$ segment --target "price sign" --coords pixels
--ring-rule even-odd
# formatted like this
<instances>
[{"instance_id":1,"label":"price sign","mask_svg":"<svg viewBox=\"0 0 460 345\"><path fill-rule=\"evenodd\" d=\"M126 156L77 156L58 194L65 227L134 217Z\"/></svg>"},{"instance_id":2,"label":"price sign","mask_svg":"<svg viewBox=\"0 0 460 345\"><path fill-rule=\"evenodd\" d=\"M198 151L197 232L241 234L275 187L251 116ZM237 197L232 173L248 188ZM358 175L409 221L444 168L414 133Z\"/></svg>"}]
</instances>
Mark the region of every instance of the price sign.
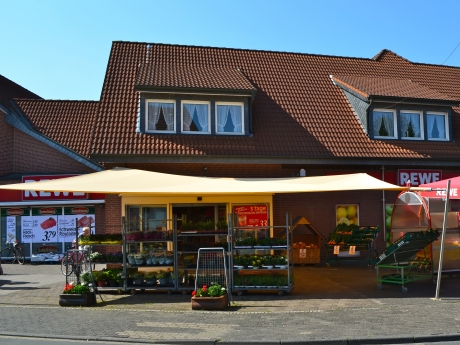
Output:
<instances>
[{"instance_id":1,"label":"price sign","mask_svg":"<svg viewBox=\"0 0 460 345\"><path fill-rule=\"evenodd\" d=\"M334 246L334 250L333 254L339 254L340 248L340 246Z\"/></svg>"},{"instance_id":2,"label":"price sign","mask_svg":"<svg viewBox=\"0 0 460 345\"><path fill-rule=\"evenodd\" d=\"M355 246L350 246L349 249L349 254L351 255L355 255Z\"/></svg>"},{"instance_id":3,"label":"price sign","mask_svg":"<svg viewBox=\"0 0 460 345\"><path fill-rule=\"evenodd\" d=\"M299 257L302 258L306 258L306 249L300 249Z\"/></svg>"},{"instance_id":4,"label":"price sign","mask_svg":"<svg viewBox=\"0 0 460 345\"><path fill-rule=\"evenodd\" d=\"M249 206L234 206L234 212L237 216L238 227L253 226L268 226L268 207L265 205L251 205Z\"/></svg>"}]
</instances>

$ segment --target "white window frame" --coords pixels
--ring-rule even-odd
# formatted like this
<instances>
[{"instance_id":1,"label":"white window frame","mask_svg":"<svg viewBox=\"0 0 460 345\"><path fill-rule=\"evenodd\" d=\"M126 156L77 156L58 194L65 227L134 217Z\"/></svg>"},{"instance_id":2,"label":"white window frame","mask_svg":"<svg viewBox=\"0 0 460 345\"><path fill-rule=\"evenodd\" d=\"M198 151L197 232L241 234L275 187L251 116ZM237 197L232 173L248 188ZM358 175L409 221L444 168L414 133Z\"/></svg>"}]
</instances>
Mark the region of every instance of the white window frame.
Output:
<instances>
[{"instance_id":1,"label":"white window frame","mask_svg":"<svg viewBox=\"0 0 460 345\"><path fill-rule=\"evenodd\" d=\"M146 99L145 102L145 132L148 133L163 133L167 134L176 132L176 102L175 100L155 99ZM148 104L151 103L155 103L153 102L160 103L169 103L173 104L174 118L174 128L172 131L164 130L149 130L148 127L149 114L148 111L149 111Z\"/></svg>"},{"instance_id":2,"label":"white window frame","mask_svg":"<svg viewBox=\"0 0 460 345\"><path fill-rule=\"evenodd\" d=\"M430 111L426 111L427 123L428 121L428 115L441 115L445 117L445 138L431 138L431 140L428 136L428 122L427 125L427 139L430 141L449 141L450 139L449 127L448 118L448 113L446 112Z\"/></svg>"},{"instance_id":3,"label":"white window frame","mask_svg":"<svg viewBox=\"0 0 460 345\"><path fill-rule=\"evenodd\" d=\"M245 131L245 119L244 106L244 102L215 102L215 129L216 135L244 135ZM242 122L242 127L241 132L218 132L218 118L217 120L218 112L218 105L241 106Z\"/></svg>"},{"instance_id":4,"label":"white window frame","mask_svg":"<svg viewBox=\"0 0 460 345\"><path fill-rule=\"evenodd\" d=\"M418 114L420 118L420 137L408 137L402 134L404 134L405 133L401 133L401 139L406 140L424 140L424 128L423 113L422 111L406 110L400 110L399 113L402 120L402 116L401 113L416 114Z\"/></svg>"},{"instance_id":5,"label":"white window frame","mask_svg":"<svg viewBox=\"0 0 460 345\"><path fill-rule=\"evenodd\" d=\"M208 135L211 134L211 104L209 101L183 100L181 102L181 118L180 125L181 133L188 134ZM183 116L184 116L183 112L184 108L183 104L204 104L208 105L208 112L207 116L208 126L208 130L207 132L199 131L184 131L183 128Z\"/></svg>"},{"instance_id":6,"label":"white window frame","mask_svg":"<svg viewBox=\"0 0 460 345\"><path fill-rule=\"evenodd\" d=\"M374 112L384 112L393 113L394 125L393 124L394 130L394 135L392 136L380 136L374 135L374 138L379 139L398 139L397 122L397 117L396 110L394 109L390 109L374 108L373 111L372 131L373 135L374 133Z\"/></svg>"}]
</instances>

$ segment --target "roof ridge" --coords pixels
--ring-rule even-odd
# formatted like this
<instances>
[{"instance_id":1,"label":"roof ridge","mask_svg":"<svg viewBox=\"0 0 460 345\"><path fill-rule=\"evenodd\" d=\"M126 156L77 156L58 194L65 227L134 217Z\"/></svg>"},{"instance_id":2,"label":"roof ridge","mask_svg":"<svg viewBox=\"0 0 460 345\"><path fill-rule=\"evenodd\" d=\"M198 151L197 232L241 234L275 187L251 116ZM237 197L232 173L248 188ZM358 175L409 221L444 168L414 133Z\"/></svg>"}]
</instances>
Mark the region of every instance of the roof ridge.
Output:
<instances>
[{"instance_id":1,"label":"roof ridge","mask_svg":"<svg viewBox=\"0 0 460 345\"><path fill-rule=\"evenodd\" d=\"M256 49L240 48L219 47L194 45L176 44L157 43L147 42L143 42L121 41L113 41L113 43L138 44L154 45L159 46L179 47L198 48L202 48L222 50L240 51L255 52L267 53L282 54L294 55L309 56L321 57L332 58L338 58L336 59L344 58L356 60L365 60L372 61L372 58L359 57L345 56L335 55L317 54L311 53L291 52L287 51L265 50L261 49L261 50Z\"/></svg>"},{"instance_id":2,"label":"roof ridge","mask_svg":"<svg viewBox=\"0 0 460 345\"><path fill-rule=\"evenodd\" d=\"M21 98L14 98L11 100L16 101L24 101L43 102L65 102L84 103L98 103L101 101L91 100L70 100L50 99L42 99L44 98L39 99Z\"/></svg>"}]
</instances>

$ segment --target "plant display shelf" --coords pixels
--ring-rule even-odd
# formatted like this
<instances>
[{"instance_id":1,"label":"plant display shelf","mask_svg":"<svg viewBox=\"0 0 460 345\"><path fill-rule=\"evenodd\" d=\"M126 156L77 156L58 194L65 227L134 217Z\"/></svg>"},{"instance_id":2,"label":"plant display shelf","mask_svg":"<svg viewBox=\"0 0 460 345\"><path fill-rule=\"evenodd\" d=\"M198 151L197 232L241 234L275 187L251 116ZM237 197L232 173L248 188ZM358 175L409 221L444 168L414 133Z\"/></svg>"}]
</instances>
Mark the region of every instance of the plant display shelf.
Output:
<instances>
[{"instance_id":1,"label":"plant display shelf","mask_svg":"<svg viewBox=\"0 0 460 345\"><path fill-rule=\"evenodd\" d=\"M332 262L337 263L340 261L357 262L366 263L369 269L372 268L373 260L372 261L373 254L378 254L374 247L375 240L380 230L379 226L368 226L348 225L342 224L337 225L336 229L330 234L326 243L326 265L329 266ZM350 247L354 247L356 252L360 252L355 254L348 254ZM336 246L340 246L339 254L334 254L334 250ZM367 252L367 258L363 253L361 256L361 251Z\"/></svg>"},{"instance_id":2,"label":"plant display shelf","mask_svg":"<svg viewBox=\"0 0 460 345\"><path fill-rule=\"evenodd\" d=\"M409 232L394 242L374 259L377 276L377 287L380 291L383 287L382 284L396 284L401 285L403 293L409 291L404 284L420 280L432 279L434 283L432 257L426 254L426 248L440 236L439 232L435 230L426 230L428 231ZM396 271L396 273L386 274L382 275L382 269ZM423 251L423 255L418 254Z\"/></svg>"},{"instance_id":3,"label":"plant display shelf","mask_svg":"<svg viewBox=\"0 0 460 345\"><path fill-rule=\"evenodd\" d=\"M122 233L123 243L123 275L124 277L121 289L135 295L137 290L143 291L148 290L153 290L164 291L170 294L177 291L178 280L177 276L178 272L177 263L177 223L175 219L159 220L154 221L160 221L166 224L172 224L172 230L162 230L132 231L128 231L130 225L125 218L122 219L123 227ZM164 249L158 249L158 251L169 251L173 252L169 263L163 264L147 264L146 260L139 264L130 263L127 256L131 254L144 255L137 251L137 247L157 243L165 243ZM136 269L142 271L145 269L151 269L170 272L171 276L160 279L156 278L153 284L148 284L143 279L136 283L135 280L130 278L128 273L130 269ZM141 234L143 236L157 236L157 238L140 238ZM169 250L167 243L171 244ZM129 236L134 234L138 237ZM149 219L143 222L148 223ZM135 250L135 252L130 251Z\"/></svg>"},{"instance_id":4,"label":"plant display shelf","mask_svg":"<svg viewBox=\"0 0 460 345\"><path fill-rule=\"evenodd\" d=\"M288 214L286 214L286 224L281 226L247 227L240 227L232 226L233 220L236 219L234 215L229 215L229 246L231 274L231 291L239 295L241 295L249 291L275 291L281 296L292 291L294 286L293 282L294 262L292 255L292 232L290 227ZM235 263L235 259L246 255L253 258L257 256L263 257L269 255L275 257L282 255L287 261L283 268L274 268L275 264L270 264L269 268L249 268L250 265L240 266ZM269 237L276 232L279 233L277 238ZM260 241L259 237L264 239L264 241ZM271 242L277 244L269 244Z\"/></svg>"}]
</instances>

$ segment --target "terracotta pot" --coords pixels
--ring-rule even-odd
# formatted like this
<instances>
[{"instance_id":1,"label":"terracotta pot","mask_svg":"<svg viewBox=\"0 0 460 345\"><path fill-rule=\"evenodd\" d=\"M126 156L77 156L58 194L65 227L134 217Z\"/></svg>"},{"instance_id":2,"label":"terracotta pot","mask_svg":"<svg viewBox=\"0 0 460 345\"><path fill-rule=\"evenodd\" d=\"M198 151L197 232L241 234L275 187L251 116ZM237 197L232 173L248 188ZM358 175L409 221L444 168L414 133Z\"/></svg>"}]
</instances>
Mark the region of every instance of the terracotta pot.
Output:
<instances>
[{"instance_id":1,"label":"terracotta pot","mask_svg":"<svg viewBox=\"0 0 460 345\"><path fill-rule=\"evenodd\" d=\"M105 287L106 285L106 281L97 281L98 288L99 287Z\"/></svg>"},{"instance_id":2,"label":"terracotta pot","mask_svg":"<svg viewBox=\"0 0 460 345\"><path fill-rule=\"evenodd\" d=\"M218 297L192 297L191 300L191 305L193 310L221 310L225 309L228 305L228 296L226 293L225 295Z\"/></svg>"}]
</instances>

